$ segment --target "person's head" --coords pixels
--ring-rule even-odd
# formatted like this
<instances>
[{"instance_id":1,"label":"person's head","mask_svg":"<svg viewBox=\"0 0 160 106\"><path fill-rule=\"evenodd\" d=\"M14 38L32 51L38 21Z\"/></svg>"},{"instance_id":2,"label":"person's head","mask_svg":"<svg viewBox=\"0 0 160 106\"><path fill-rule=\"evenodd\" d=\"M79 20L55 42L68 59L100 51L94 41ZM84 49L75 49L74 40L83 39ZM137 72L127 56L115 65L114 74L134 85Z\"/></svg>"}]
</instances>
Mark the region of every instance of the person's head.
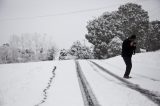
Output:
<instances>
[{"instance_id":1,"label":"person's head","mask_svg":"<svg viewBox=\"0 0 160 106\"><path fill-rule=\"evenodd\" d=\"M129 39L133 41L136 40L136 34L135 36L134 34L130 36Z\"/></svg>"}]
</instances>

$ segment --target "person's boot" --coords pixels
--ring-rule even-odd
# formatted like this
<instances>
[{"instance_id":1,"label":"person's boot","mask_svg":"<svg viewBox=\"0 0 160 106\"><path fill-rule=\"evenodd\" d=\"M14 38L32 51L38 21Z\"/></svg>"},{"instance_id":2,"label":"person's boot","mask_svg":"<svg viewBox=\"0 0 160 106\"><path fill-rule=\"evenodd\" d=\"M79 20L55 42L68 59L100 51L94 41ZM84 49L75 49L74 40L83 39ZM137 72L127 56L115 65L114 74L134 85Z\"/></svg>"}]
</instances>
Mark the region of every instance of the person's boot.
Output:
<instances>
[{"instance_id":1,"label":"person's boot","mask_svg":"<svg viewBox=\"0 0 160 106\"><path fill-rule=\"evenodd\" d=\"M128 79L133 77L128 76L123 76L123 78L124 78Z\"/></svg>"}]
</instances>

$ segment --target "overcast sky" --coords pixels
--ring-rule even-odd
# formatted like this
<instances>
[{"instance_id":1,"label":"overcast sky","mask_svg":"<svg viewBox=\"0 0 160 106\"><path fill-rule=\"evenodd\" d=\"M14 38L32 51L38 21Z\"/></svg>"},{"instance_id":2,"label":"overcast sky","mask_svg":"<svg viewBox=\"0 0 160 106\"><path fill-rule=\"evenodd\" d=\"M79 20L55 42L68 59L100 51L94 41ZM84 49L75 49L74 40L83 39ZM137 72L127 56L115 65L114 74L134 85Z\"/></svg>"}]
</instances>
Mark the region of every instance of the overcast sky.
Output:
<instances>
[{"instance_id":1,"label":"overcast sky","mask_svg":"<svg viewBox=\"0 0 160 106\"><path fill-rule=\"evenodd\" d=\"M151 20L156 20L156 19L160 20L160 0L0 0L0 45L4 43L8 42L10 36L14 34L19 35L23 33L35 33L46 34L53 37L53 39L56 44L59 48L69 48L74 41L78 40L83 41L81 40L85 39L85 35L87 32L86 28L87 22L87 21L91 20L95 17L97 17L103 13L104 12L109 11L115 11L120 5L128 2L132 2L137 3L142 5L142 8L148 11ZM81 11L84 10L86 11Z\"/></svg>"}]
</instances>

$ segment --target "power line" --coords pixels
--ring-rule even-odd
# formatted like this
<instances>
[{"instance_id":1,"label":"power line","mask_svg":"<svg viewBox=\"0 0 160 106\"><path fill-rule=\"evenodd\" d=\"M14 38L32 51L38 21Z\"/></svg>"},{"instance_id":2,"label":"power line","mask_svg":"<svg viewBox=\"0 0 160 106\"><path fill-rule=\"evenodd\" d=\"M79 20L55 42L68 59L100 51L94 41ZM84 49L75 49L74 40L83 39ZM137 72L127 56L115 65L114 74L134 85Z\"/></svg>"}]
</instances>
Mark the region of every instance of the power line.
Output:
<instances>
[{"instance_id":1,"label":"power line","mask_svg":"<svg viewBox=\"0 0 160 106\"><path fill-rule=\"evenodd\" d=\"M25 17L18 17L12 18L0 19L0 21L5 21L20 20L26 20L39 18L54 17L68 15L76 14L81 13L89 12L101 10L105 9L119 5L122 5L122 3L118 3L113 5L107 6L96 8L86 9L73 11L69 12L58 13L54 14L42 15L37 16ZM145 1L141 1L141 3L144 2L146 2L146 0Z\"/></svg>"},{"instance_id":2,"label":"power line","mask_svg":"<svg viewBox=\"0 0 160 106\"><path fill-rule=\"evenodd\" d=\"M54 14L44 15L29 17L18 17L12 18L0 19L0 21L16 20L20 20L33 19L40 18L53 17L61 16L68 15L76 14L81 13L95 11L106 9L110 7L116 6L121 4L120 3L118 4L112 5L98 8L94 8L81 10L74 11L61 13Z\"/></svg>"}]
</instances>

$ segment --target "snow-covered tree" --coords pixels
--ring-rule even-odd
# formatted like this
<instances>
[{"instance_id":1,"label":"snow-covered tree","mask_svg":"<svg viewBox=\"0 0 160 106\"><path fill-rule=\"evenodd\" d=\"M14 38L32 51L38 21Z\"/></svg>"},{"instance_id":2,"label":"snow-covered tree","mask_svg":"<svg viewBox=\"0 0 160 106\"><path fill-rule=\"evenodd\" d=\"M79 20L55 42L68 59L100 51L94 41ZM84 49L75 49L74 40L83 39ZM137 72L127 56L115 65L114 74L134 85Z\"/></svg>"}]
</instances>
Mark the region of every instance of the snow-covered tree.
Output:
<instances>
[{"instance_id":1,"label":"snow-covered tree","mask_svg":"<svg viewBox=\"0 0 160 106\"><path fill-rule=\"evenodd\" d=\"M89 47L86 46L81 44L80 41L76 41L76 43L75 41L69 50L69 54L76 57L76 59L89 59L93 58L93 56L92 52Z\"/></svg>"},{"instance_id":2,"label":"snow-covered tree","mask_svg":"<svg viewBox=\"0 0 160 106\"><path fill-rule=\"evenodd\" d=\"M47 60L54 60L55 58L56 53L57 51L55 47L53 46L52 48L48 49L47 54Z\"/></svg>"},{"instance_id":3,"label":"snow-covered tree","mask_svg":"<svg viewBox=\"0 0 160 106\"><path fill-rule=\"evenodd\" d=\"M65 49L61 49L63 50L60 50L59 60L66 60L67 54L68 56L68 51Z\"/></svg>"},{"instance_id":4,"label":"snow-covered tree","mask_svg":"<svg viewBox=\"0 0 160 106\"><path fill-rule=\"evenodd\" d=\"M121 46L123 42L120 38L116 36L116 37L113 38L108 45L107 49L108 47L108 57L111 57L116 56L121 54L122 46Z\"/></svg>"},{"instance_id":5,"label":"snow-covered tree","mask_svg":"<svg viewBox=\"0 0 160 106\"><path fill-rule=\"evenodd\" d=\"M148 46L148 51L152 51L159 50L160 48L160 21L156 20L158 21L154 21L150 22L149 33L148 44L147 42Z\"/></svg>"},{"instance_id":6,"label":"snow-covered tree","mask_svg":"<svg viewBox=\"0 0 160 106\"><path fill-rule=\"evenodd\" d=\"M120 29L120 23L118 19L119 15L117 12L115 12L109 13L107 12L103 14L98 18L91 21L89 21L87 26L88 34L86 34L86 39L91 43L94 45L94 54L95 58L107 58L107 48L108 44L111 40L112 39L116 36L120 36L119 37L123 36L123 34L121 30Z\"/></svg>"},{"instance_id":7,"label":"snow-covered tree","mask_svg":"<svg viewBox=\"0 0 160 106\"><path fill-rule=\"evenodd\" d=\"M56 54L57 50L53 41L52 38L44 34L45 35L43 35L36 33L32 34L27 33L20 35L21 36L15 35L11 36L9 43L10 44L4 44L4 45L0 47L0 62L3 63L10 63L21 62L38 61L50 60L54 59L54 58Z\"/></svg>"},{"instance_id":8,"label":"snow-covered tree","mask_svg":"<svg viewBox=\"0 0 160 106\"><path fill-rule=\"evenodd\" d=\"M142 6L137 4L132 3L128 3L124 5L122 5L120 6L118 10L119 11L117 11L120 16L121 26L121 31L123 32L124 36L121 37L122 39L123 40L128 37L132 35L133 34L137 35L137 49L140 50L140 48L146 49L147 47L146 43L147 41L148 36L149 20L148 12L143 9L142 10Z\"/></svg>"},{"instance_id":9,"label":"snow-covered tree","mask_svg":"<svg viewBox=\"0 0 160 106\"><path fill-rule=\"evenodd\" d=\"M0 63L6 63L4 64L9 63L18 62L18 59L19 53L17 48L13 48L7 43L8 44L3 44L0 48Z\"/></svg>"},{"instance_id":10,"label":"snow-covered tree","mask_svg":"<svg viewBox=\"0 0 160 106\"><path fill-rule=\"evenodd\" d=\"M59 58L60 60L73 59L93 59L94 57L93 56L92 49L91 48L86 46L80 43L82 42L78 41L75 41L77 42L74 42L72 46L71 45L70 49L66 50L64 49L60 51L60 55Z\"/></svg>"},{"instance_id":11,"label":"snow-covered tree","mask_svg":"<svg viewBox=\"0 0 160 106\"><path fill-rule=\"evenodd\" d=\"M0 63L7 63L9 54L9 44L2 44L4 45L0 47Z\"/></svg>"},{"instance_id":12,"label":"snow-covered tree","mask_svg":"<svg viewBox=\"0 0 160 106\"><path fill-rule=\"evenodd\" d=\"M111 49L109 44L114 37L116 36L121 39L123 40L128 37L132 35L132 34L136 34L138 39L137 41L138 47L136 48L146 48L146 41L148 33L148 26L149 20L148 13L144 10L142 9L140 5L135 4L131 3L128 3L119 7L118 11L114 11L110 13L108 12L103 13L102 15L97 18L93 20L88 22L87 28L88 32L85 36L88 41L94 45L94 54L95 58L99 58L99 59L103 58L107 58L110 57L108 53L108 49ZM117 52L115 52L114 54L115 56Z\"/></svg>"}]
</instances>

